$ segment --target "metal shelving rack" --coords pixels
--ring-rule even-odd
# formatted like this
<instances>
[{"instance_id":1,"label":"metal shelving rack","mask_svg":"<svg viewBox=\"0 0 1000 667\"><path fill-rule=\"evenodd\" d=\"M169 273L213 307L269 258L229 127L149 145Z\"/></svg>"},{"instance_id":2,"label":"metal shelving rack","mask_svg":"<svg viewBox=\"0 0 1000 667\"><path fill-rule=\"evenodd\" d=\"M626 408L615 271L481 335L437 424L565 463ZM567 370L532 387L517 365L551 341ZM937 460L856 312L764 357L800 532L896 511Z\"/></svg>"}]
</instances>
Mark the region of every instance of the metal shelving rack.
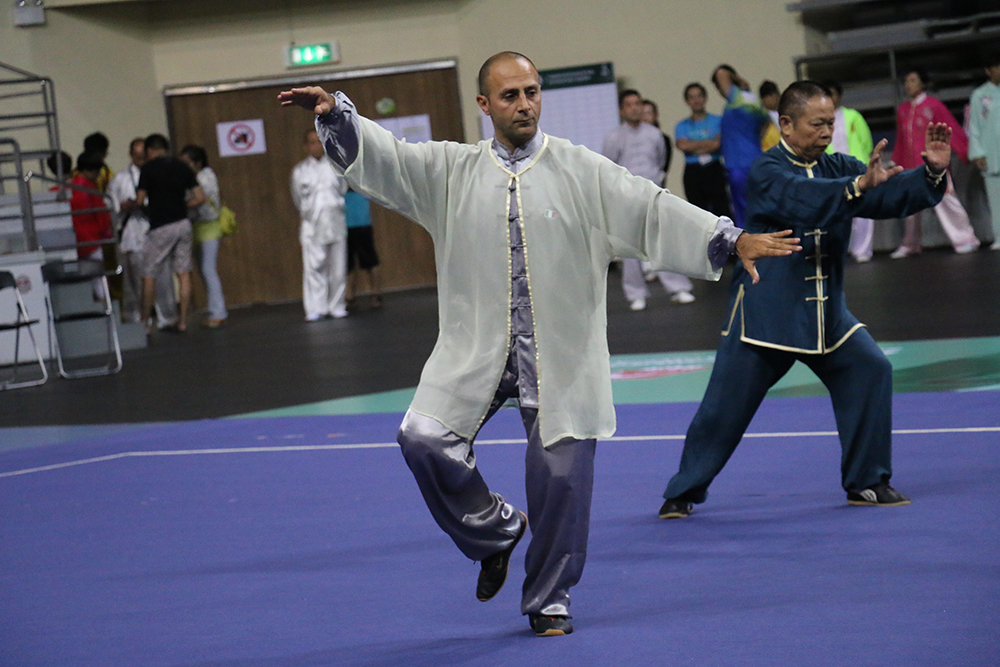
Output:
<instances>
[{"instance_id":1,"label":"metal shelving rack","mask_svg":"<svg viewBox=\"0 0 1000 667\"><path fill-rule=\"evenodd\" d=\"M844 88L844 105L863 111L874 131L894 126L895 109L903 99L898 81L908 68L919 67L927 70L933 82L933 92L961 119L968 96L983 79L981 62L984 52L1000 43L1000 2L989 0L958 2L943 0L806 0L787 5L788 11L799 12L807 33L807 54L794 60L797 78L832 79L840 81Z\"/></svg>"}]
</instances>

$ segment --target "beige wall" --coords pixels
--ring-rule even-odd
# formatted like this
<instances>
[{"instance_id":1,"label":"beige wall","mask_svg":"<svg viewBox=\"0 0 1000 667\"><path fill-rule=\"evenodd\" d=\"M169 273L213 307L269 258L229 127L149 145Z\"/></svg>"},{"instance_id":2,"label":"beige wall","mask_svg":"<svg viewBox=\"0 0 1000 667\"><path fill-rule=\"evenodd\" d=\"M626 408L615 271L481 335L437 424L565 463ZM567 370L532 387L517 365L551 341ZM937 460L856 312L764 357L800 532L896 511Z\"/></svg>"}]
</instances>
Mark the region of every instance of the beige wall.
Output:
<instances>
[{"instance_id":1,"label":"beige wall","mask_svg":"<svg viewBox=\"0 0 1000 667\"><path fill-rule=\"evenodd\" d=\"M84 135L99 128L111 137L113 156L121 155L130 136L166 130L161 89L170 85L286 75L282 51L293 39L300 44L338 39L342 56L341 69L457 56L459 62L466 132L470 140L478 139L474 98L479 63L497 50L512 49L526 53L543 69L612 60L620 80L661 104L661 119L671 135L673 124L686 113L680 90L692 79L707 83L712 68L720 62L731 62L754 86L767 77L783 86L793 79L792 57L804 51L804 32L795 15L785 11L786 0L634 0L630 2L595 0L584 5L554 0L391 0L387 2L303 0L275 3L271 0L174 0L167 2L113 4L48 10L48 26L27 29L13 28L10 12L0 17L0 60L55 78L64 143L76 152ZM669 185L679 190L680 160L675 159ZM718 111L722 101L710 90L710 109Z\"/></svg>"},{"instance_id":2,"label":"beige wall","mask_svg":"<svg viewBox=\"0 0 1000 667\"><path fill-rule=\"evenodd\" d=\"M14 28L9 5L5 4L0 12L0 61L54 79L61 138L64 149L74 157L81 151L83 138L95 130L104 131L112 140L110 162L115 169L126 161L128 141L131 137L165 129L163 105L154 71L143 6L130 7L125 16L102 7L97 10L48 11L46 26L27 28Z\"/></svg>"},{"instance_id":3,"label":"beige wall","mask_svg":"<svg viewBox=\"0 0 1000 667\"><path fill-rule=\"evenodd\" d=\"M636 0L595 0L581 5L553 0L473 0L461 8L462 82L466 98L473 94L479 64L493 53L506 48L526 53L540 69L613 61L619 81L659 103L662 124L672 138L674 123L689 112L682 99L683 86L692 81L700 81L709 88L709 110L721 113L722 101L709 83L711 70L722 61L730 63L756 87L766 77L783 86L795 79L791 58L803 52L803 31L796 14L787 13L784 0ZM675 154L668 186L681 193L682 161ZM520 17L518 31L490 30L511 16ZM475 111L470 104L466 109L466 127L471 129Z\"/></svg>"}]
</instances>

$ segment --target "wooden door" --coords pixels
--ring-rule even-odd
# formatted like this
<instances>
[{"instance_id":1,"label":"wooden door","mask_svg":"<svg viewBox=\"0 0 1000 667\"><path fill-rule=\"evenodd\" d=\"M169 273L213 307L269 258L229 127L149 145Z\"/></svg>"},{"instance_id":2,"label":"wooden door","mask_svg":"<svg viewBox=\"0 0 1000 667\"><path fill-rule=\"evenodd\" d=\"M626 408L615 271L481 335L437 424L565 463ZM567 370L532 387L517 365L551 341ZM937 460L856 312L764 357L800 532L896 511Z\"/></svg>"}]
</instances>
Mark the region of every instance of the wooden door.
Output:
<instances>
[{"instance_id":1,"label":"wooden door","mask_svg":"<svg viewBox=\"0 0 1000 667\"><path fill-rule=\"evenodd\" d=\"M168 93L166 99L172 146L176 152L188 143L203 146L219 179L222 201L236 212L239 233L224 238L219 251L219 271L228 305L241 305L302 299L302 257L298 236L299 218L290 195L290 175L295 165L304 158L304 136L313 123L313 115L300 108L281 108L277 101L278 92L307 83L290 79L252 87L203 87ZM429 114L433 140L464 140L456 68L452 67L341 78L325 82L310 80L308 85L320 85L329 91L341 90L351 98L362 115L374 119ZM376 246L380 256L383 288L391 289L430 285L436 281L432 242L425 230L395 213L373 204L372 217ZM267 153L220 158L216 130L217 122L263 119ZM394 109L385 116L376 111L377 100L394 100ZM196 304L206 303L201 281L194 280Z\"/></svg>"}]
</instances>

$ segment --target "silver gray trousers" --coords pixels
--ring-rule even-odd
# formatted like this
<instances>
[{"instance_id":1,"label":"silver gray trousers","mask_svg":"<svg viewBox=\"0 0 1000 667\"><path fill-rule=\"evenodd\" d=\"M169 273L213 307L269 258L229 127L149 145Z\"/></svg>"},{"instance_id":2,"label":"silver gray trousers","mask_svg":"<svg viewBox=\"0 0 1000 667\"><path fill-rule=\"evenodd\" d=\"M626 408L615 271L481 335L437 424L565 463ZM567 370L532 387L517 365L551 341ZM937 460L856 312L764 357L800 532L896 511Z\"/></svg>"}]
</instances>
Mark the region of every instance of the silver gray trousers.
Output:
<instances>
[{"instance_id":1,"label":"silver gray trousers","mask_svg":"<svg viewBox=\"0 0 1000 667\"><path fill-rule=\"evenodd\" d=\"M569 588L578 583L584 567L588 537L596 440L564 439L545 449L541 443L537 409L520 408L527 436L526 465L527 513L532 534L525 558L526 577L523 585L521 613L569 617ZM434 519L469 559L480 561L509 547L517 534L519 519L517 510L499 495L490 491L478 470L472 441L454 433L435 419L408 410L398 433L398 443ZM516 361L508 364L484 423L517 389Z\"/></svg>"}]
</instances>

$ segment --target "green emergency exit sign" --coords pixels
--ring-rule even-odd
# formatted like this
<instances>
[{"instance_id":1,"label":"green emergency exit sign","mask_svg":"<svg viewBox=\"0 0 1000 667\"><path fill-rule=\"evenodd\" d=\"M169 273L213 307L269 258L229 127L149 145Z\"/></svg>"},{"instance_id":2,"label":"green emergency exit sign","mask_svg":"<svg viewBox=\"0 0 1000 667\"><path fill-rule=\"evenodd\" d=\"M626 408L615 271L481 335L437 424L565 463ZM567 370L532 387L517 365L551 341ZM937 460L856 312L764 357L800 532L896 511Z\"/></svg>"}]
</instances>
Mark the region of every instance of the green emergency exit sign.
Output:
<instances>
[{"instance_id":1,"label":"green emergency exit sign","mask_svg":"<svg viewBox=\"0 0 1000 667\"><path fill-rule=\"evenodd\" d=\"M330 42L308 45L295 45L288 48L288 67L301 67L328 64L339 62L340 58L336 42Z\"/></svg>"}]
</instances>

